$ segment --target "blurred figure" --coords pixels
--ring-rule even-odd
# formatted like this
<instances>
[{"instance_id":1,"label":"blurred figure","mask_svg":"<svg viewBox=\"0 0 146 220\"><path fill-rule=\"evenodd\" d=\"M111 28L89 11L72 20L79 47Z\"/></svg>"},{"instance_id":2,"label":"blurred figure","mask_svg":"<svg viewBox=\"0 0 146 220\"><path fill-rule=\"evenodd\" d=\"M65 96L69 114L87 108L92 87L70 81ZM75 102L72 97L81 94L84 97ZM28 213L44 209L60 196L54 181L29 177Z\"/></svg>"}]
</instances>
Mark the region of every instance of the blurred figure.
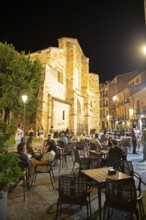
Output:
<instances>
[{"instance_id":1,"label":"blurred figure","mask_svg":"<svg viewBox=\"0 0 146 220\"><path fill-rule=\"evenodd\" d=\"M136 136L133 128L131 131L131 135L132 139L133 149L132 153L135 154L137 154L136 149L137 145L137 141Z\"/></svg>"},{"instance_id":2,"label":"blurred figure","mask_svg":"<svg viewBox=\"0 0 146 220\"><path fill-rule=\"evenodd\" d=\"M143 160L139 161L141 162L144 162L146 159L146 126L144 126L143 129L141 140L143 147Z\"/></svg>"},{"instance_id":3,"label":"blurred figure","mask_svg":"<svg viewBox=\"0 0 146 220\"><path fill-rule=\"evenodd\" d=\"M54 135L54 130L53 126L51 126L50 131L51 136L53 139Z\"/></svg>"},{"instance_id":4,"label":"blurred figure","mask_svg":"<svg viewBox=\"0 0 146 220\"><path fill-rule=\"evenodd\" d=\"M112 148L112 144L113 138L110 136L109 135L107 147L110 148Z\"/></svg>"},{"instance_id":5,"label":"blurred figure","mask_svg":"<svg viewBox=\"0 0 146 220\"><path fill-rule=\"evenodd\" d=\"M34 136L34 132L33 127L29 127L28 133L29 134L27 135L33 139Z\"/></svg>"},{"instance_id":6,"label":"blurred figure","mask_svg":"<svg viewBox=\"0 0 146 220\"><path fill-rule=\"evenodd\" d=\"M64 145L68 144L68 139L62 132L60 140L62 140L64 144Z\"/></svg>"},{"instance_id":7,"label":"blurred figure","mask_svg":"<svg viewBox=\"0 0 146 220\"><path fill-rule=\"evenodd\" d=\"M44 138L44 130L42 126L41 125L38 129L38 135L40 143L40 144L43 148Z\"/></svg>"},{"instance_id":8,"label":"blurred figure","mask_svg":"<svg viewBox=\"0 0 146 220\"><path fill-rule=\"evenodd\" d=\"M44 153L41 158L38 159L40 160L38 160L34 158L31 159L31 174L33 174L34 170L36 165L40 165L37 167L37 171L43 172L47 172L48 170L48 166L40 166L43 165L48 165L48 162L52 162L55 158L55 154L56 155L54 151L50 146L49 144L48 147L47 152Z\"/></svg>"},{"instance_id":9,"label":"blurred figure","mask_svg":"<svg viewBox=\"0 0 146 220\"><path fill-rule=\"evenodd\" d=\"M137 127L135 130L135 133L137 141L137 151L140 151L141 140L141 136L140 131Z\"/></svg>"},{"instance_id":10,"label":"blurred figure","mask_svg":"<svg viewBox=\"0 0 146 220\"><path fill-rule=\"evenodd\" d=\"M20 124L18 124L18 126L16 130L15 137L16 145L19 145L17 144L21 143L22 139L22 136L23 132Z\"/></svg>"},{"instance_id":11,"label":"blurred figure","mask_svg":"<svg viewBox=\"0 0 146 220\"><path fill-rule=\"evenodd\" d=\"M30 165L30 161L27 154L26 155L25 143L19 143L17 146L17 150L20 160L20 165L22 169L28 168Z\"/></svg>"},{"instance_id":12,"label":"blurred figure","mask_svg":"<svg viewBox=\"0 0 146 220\"><path fill-rule=\"evenodd\" d=\"M53 150L55 153L56 155L58 152L55 141L53 140L51 134L48 134L48 139L44 141L44 146L45 148L47 145L47 150L49 145L49 150Z\"/></svg>"},{"instance_id":13,"label":"blurred figure","mask_svg":"<svg viewBox=\"0 0 146 220\"><path fill-rule=\"evenodd\" d=\"M21 143L24 143L25 141L25 133L23 125L21 128L22 131L21 136Z\"/></svg>"}]
</instances>

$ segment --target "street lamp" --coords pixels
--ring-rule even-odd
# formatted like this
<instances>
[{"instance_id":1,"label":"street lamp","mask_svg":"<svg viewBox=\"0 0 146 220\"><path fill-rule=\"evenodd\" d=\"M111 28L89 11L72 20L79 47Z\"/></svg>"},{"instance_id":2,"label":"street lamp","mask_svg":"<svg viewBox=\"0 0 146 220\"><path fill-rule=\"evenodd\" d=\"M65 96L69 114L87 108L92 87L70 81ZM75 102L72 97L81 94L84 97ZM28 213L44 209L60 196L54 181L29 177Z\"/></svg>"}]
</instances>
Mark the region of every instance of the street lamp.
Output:
<instances>
[{"instance_id":1,"label":"street lamp","mask_svg":"<svg viewBox=\"0 0 146 220\"><path fill-rule=\"evenodd\" d=\"M26 95L22 95L22 99L24 106L23 118L23 122L24 132L25 130L25 105L27 101L28 96Z\"/></svg>"}]
</instances>

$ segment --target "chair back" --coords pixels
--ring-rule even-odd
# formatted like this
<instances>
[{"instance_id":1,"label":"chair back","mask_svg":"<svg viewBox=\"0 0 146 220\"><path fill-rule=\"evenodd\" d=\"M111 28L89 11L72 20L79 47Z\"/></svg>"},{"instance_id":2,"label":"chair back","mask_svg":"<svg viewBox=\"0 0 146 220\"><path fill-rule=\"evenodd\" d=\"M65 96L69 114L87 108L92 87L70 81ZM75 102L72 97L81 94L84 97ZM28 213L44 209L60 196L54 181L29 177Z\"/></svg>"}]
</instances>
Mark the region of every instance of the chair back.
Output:
<instances>
[{"instance_id":1,"label":"chair back","mask_svg":"<svg viewBox=\"0 0 146 220\"><path fill-rule=\"evenodd\" d=\"M86 201L87 195L87 183L86 178L81 177L69 176L60 176L59 179L58 192L59 190L59 199L63 202L65 202L71 204L80 204Z\"/></svg>"},{"instance_id":2,"label":"chair back","mask_svg":"<svg viewBox=\"0 0 146 220\"><path fill-rule=\"evenodd\" d=\"M127 178L129 179L120 180L116 180L106 179L105 190L105 199L106 197L105 204L106 206L121 210L129 212L136 212L134 211L138 209L136 208L137 202L137 197L135 184L135 180L132 178Z\"/></svg>"},{"instance_id":3,"label":"chair back","mask_svg":"<svg viewBox=\"0 0 146 220\"><path fill-rule=\"evenodd\" d=\"M80 155L78 149L74 148L73 150L74 154L74 162L76 163L80 163Z\"/></svg>"},{"instance_id":4,"label":"chair back","mask_svg":"<svg viewBox=\"0 0 146 220\"><path fill-rule=\"evenodd\" d=\"M76 142L76 149L79 150L84 150L84 142L82 141L78 141L80 142Z\"/></svg>"},{"instance_id":5,"label":"chair back","mask_svg":"<svg viewBox=\"0 0 146 220\"><path fill-rule=\"evenodd\" d=\"M119 169L121 163L122 157L122 153L110 153L109 157L107 159L107 165L108 167L112 167L116 169L116 170L120 170Z\"/></svg>"},{"instance_id":6,"label":"chair back","mask_svg":"<svg viewBox=\"0 0 146 220\"><path fill-rule=\"evenodd\" d=\"M86 158L86 157L80 159L79 168L79 174L81 170L92 169L93 168L92 159L93 158L88 158L90 157Z\"/></svg>"},{"instance_id":7,"label":"chair back","mask_svg":"<svg viewBox=\"0 0 146 220\"><path fill-rule=\"evenodd\" d=\"M128 161L125 160L121 161L121 167L120 165L121 169L120 171L124 173L133 177L134 173L134 170L132 161Z\"/></svg>"},{"instance_id":8,"label":"chair back","mask_svg":"<svg viewBox=\"0 0 146 220\"><path fill-rule=\"evenodd\" d=\"M126 174L131 176L131 177L136 179L136 182L137 194L141 194L141 187L142 179L139 174L140 173L135 172L134 169L132 161L128 161L122 160L124 161L121 161L120 171Z\"/></svg>"},{"instance_id":9,"label":"chair back","mask_svg":"<svg viewBox=\"0 0 146 220\"><path fill-rule=\"evenodd\" d=\"M64 148L64 152L70 153L74 153L73 152L74 143L69 143L65 145Z\"/></svg>"}]
</instances>

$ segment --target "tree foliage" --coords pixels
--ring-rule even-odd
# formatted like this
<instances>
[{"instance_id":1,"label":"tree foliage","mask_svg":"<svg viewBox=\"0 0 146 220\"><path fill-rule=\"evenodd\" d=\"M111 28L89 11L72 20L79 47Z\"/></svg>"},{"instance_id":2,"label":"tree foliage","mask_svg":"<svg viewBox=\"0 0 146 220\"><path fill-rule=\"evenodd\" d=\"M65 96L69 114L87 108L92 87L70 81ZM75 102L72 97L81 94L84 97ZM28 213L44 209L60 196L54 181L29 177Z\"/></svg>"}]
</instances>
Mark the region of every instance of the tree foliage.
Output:
<instances>
[{"instance_id":1,"label":"tree foliage","mask_svg":"<svg viewBox=\"0 0 146 220\"><path fill-rule=\"evenodd\" d=\"M16 113L22 112L23 108L22 95L28 95L27 110L27 114L33 115L36 111L38 102L37 98L39 89L41 72L42 67L40 61L38 60L32 61L30 58L30 54L26 55L25 52L18 53L15 49L13 45L5 43L4 44L0 43L0 108L4 110L5 114L5 116L4 120L7 121L9 120L9 116L10 112L18 112Z\"/></svg>"},{"instance_id":2,"label":"tree foliage","mask_svg":"<svg viewBox=\"0 0 146 220\"><path fill-rule=\"evenodd\" d=\"M1 190L6 191L18 181L24 174L19 165L19 161L20 161L18 154L11 152L10 154L8 151L8 144L7 142L14 132L15 126L14 128L14 124L11 120L11 122L9 125L4 122L5 121L0 120L0 200L2 196L1 191Z\"/></svg>"}]
</instances>

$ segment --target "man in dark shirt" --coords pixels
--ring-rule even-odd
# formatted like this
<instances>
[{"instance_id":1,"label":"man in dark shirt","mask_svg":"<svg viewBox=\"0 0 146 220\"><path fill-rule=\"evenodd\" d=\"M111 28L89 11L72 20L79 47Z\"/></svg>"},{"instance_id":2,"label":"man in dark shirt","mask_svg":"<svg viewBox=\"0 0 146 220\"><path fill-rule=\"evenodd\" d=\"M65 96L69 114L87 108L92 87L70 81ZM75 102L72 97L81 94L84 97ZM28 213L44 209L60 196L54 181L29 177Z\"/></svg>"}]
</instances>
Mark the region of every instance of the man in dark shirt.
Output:
<instances>
[{"instance_id":1,"label":"man in dark shirt","mask_svg":"<svg viewBox=\"0 0 146 220\"><path fill-rule=\"evenodd\" d=\"M23 169L28 168L30 165L30 161L27 154L25 152L25 143L19 143L17 146L17 152L19 156L20 160L20 165L22 168Z\"/></svg>"},{"instance_id":2,"label":"man in dark shirt","mask_svg":"<svg viewBox=\"0 0 146 220\"><path fill-rule=\"evenodd\" d=\"M108 158L114 153L121 156L122 152L123 153L122 149L118 147L118 143L114 138L112 141L112 146L109 150L108 154Z\"/></svg>"},{"instance_id":3,"label":"man in dark shirt","mask_svg":"<svg viewBox=\"0 0 146 220\"><path fill-rule=\"evenodd\" d=\"M55 141L52 139L51 138L51 134L48 134L48 139L44 141L44 146L50 145L49 146L48 152L49 151L53 150L56 154L57 156L58 152Z\"/></svg>"},{"instance_id":4,"label":"man in dark shirt","mask_svg":"<svg viewBox=\"0 0 146 220\"><path fill-rule=\"evenodd\" d=\"M102 166L114 166L115 162L116 161L120 160L119 161L122 159L123 153L122 149L118 147L118 143L114 138L112 141L112 146L109 150L108 154L106 158L102 158Z\"/></svg>"}]
</instances>

